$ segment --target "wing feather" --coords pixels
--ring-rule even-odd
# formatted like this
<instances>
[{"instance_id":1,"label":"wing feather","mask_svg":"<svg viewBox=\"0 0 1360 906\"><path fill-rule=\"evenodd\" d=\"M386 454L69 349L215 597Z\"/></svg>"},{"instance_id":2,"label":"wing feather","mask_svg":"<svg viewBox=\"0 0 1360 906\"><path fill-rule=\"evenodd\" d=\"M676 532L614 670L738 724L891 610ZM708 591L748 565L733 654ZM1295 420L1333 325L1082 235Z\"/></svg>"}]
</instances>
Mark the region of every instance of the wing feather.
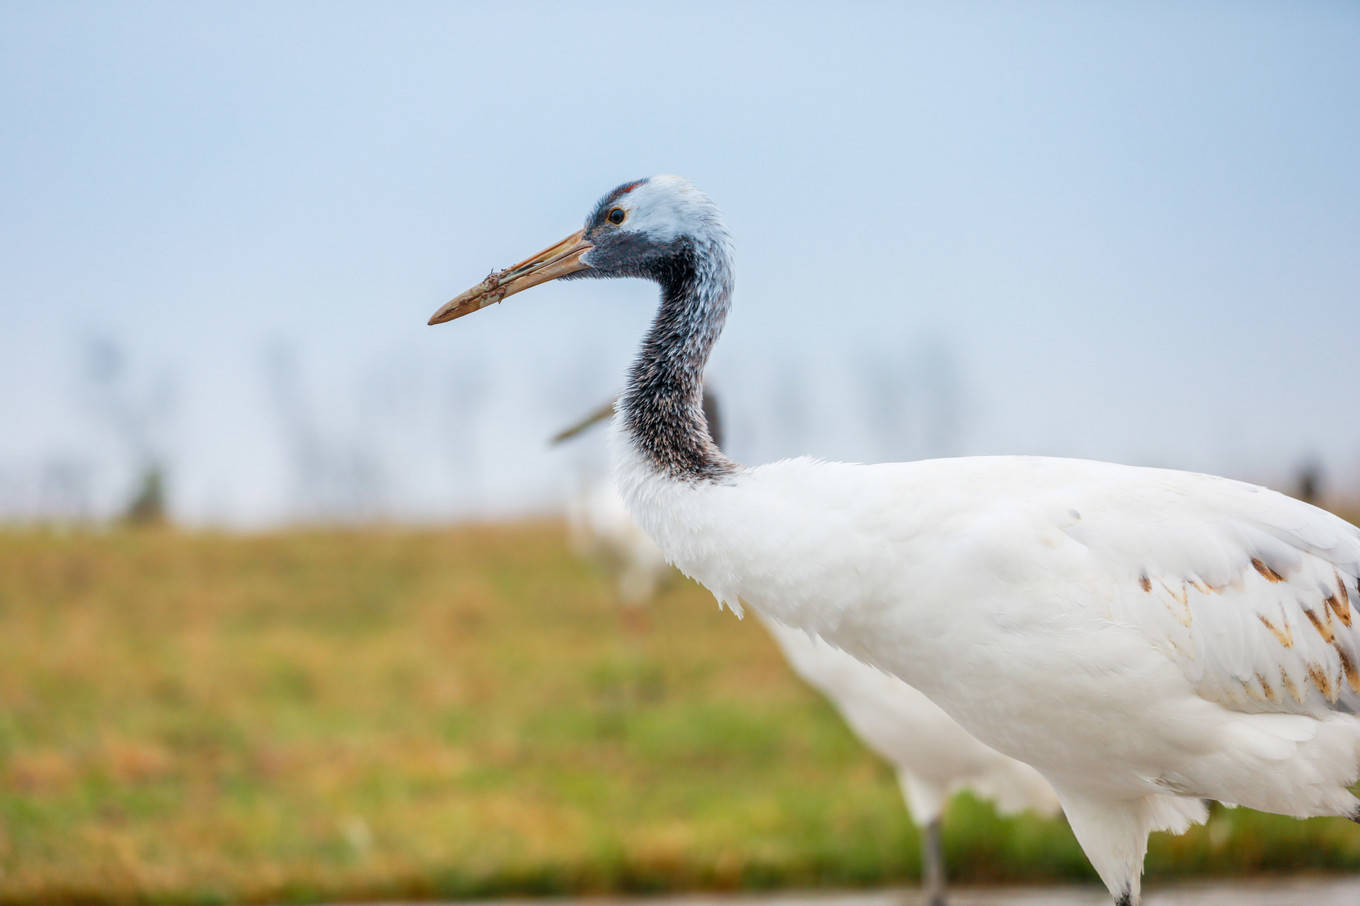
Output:
<instances>
[{"instance_id":1,"label":"wing feather","mask_svg":"<svg viewBox=\"0 0 1360 906\"><path fill-rule=\"evenodd\" d=\"M1165 472L1150 485L1146 480L1110 492L1124 498L1122 507L1106 499L1064 530L1104 562L1106 571L1122 583L1112 603L1112 616L1135 625L1177 664L1201 696L1239 710L1320 714L1328 710L1360 711L1360 621L1354 618L1360 603L1360 529L1327 512L1263 488L1201 475Z\"/></svg>"}]
</instances>

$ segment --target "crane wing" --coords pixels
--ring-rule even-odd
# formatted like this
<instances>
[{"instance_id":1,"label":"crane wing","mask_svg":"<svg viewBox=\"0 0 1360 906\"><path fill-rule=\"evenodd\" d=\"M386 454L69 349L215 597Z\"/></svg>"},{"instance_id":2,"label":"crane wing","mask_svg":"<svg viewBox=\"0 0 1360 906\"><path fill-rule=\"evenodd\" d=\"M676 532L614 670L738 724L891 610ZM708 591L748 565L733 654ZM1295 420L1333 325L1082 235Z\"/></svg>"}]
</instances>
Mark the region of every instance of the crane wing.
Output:
<instances>
[{"instance_id":1,"label":"crane wing","mask_svg":"<svg viewBox=\"0 0 1360 906\"><path fill-rule=\"evenodd\" d=\"M1326 710L1360 711L1360 529L1327 512L1263 488L1198 474L1141 470L1136 488L1124 485L1119 505L1095 506L1063 529L1117 576L1119 590L1110 601L1111 617L1134 625L1179 666L1201 696L1239 710L1322 714Z\"/></svg>"}]
</instances>

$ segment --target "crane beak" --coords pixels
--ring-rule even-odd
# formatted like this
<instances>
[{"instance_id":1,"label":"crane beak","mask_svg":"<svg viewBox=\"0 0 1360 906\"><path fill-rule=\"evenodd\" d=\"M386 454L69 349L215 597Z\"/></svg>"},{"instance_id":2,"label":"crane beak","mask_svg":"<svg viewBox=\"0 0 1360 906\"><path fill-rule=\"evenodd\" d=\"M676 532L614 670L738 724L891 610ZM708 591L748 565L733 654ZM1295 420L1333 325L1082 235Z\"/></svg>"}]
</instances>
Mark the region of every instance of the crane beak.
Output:
<instances>
[{"instance_id":1,"label":"crane beak","mask_svg":"<svg viewBox=\"0 0 1360 906\"><path fill-rule=\"evenodd\" d=\"M443 323L472 313L524 290L560 277L587 269L589 265L581 260L582 256L595 247L585 238L583 230L572 234L560 242L511 267L492 273L477 285L444 304L429 318L428 325Z\"/></svg>"}]
</instances>

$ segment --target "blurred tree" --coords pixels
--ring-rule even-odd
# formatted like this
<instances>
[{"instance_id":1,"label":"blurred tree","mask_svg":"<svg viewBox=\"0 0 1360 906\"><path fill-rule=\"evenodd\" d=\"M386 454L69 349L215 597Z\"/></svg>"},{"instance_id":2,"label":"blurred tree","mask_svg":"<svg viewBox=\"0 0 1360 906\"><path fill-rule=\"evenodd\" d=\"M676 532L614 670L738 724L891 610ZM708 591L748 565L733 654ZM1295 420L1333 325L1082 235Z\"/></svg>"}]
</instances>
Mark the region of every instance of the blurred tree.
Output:
<instances>
[{"instance_id":1,"label":"blurred tree","mask_svg":"<svg viewBox=\"0 0 1360 906\"><path fill-rule=\"evenodd\" d=\"M111 433L130 463L134 477L125 504L118 509L120 518L140 525L166 521L168 509L164 428L174 407L174 382L167 370L140 381L131 376L124 349L116 339L101 334L86 339L83 351L83 383L87 406Z\"/></svg>"},{"instance_id":2,"label":"blurred tree","mask_svg":"<svg viewBox=\"0 0 1360 906\"><path fill-rule=\"evenodd\" d=\"M378 513L383 496L381 458L372 432L360 430L348 435L335 425L323 425L307 392L294 346L281 339L268 346L263 355L264 380L292 463L295 513L311 520L355 520L373 517ZM351 412L364 423L364 412L372 414L372 407L354 406Z\"/></svg>"},{"instance_id":3,"label":"blurred tree","mask_svg":"<svg viewBox=\"0 0 1360 906\"><path fill-rule=\"evenodd\" d=\"M1296 485L1295 496L1299 499L1311 504L1319 504L1322 494L1322 485L1323 481L1321 464L1310 458L1299 466L1296 476Z\"/></svg>"},{"instance_id":4,"label":"blurred tree","mask_svg":"<svg viewBox=\"0 0 1360 906\"><path fill-rule=\"evenodd\" d=\"M858 357L846 357L857 370L865 417L876 446L873 457L889 461L958 455L964 428L966 411L964 383L958 358L949 342L942 338L925 336L901 350L874 349Z\"/></svg>"},{"instance_id":5,"label":"blurred tree","mask_svg":"<svg viewBox=\"0 0 1360 906\"><path fill-rule=\"evenodd\" d=\"M122 522L137 525L151 525L163 523L166 517L164 477L162 470L158 465L153 464L143 472L140 485L122 513Z\"/></svg>"}]
</instances>

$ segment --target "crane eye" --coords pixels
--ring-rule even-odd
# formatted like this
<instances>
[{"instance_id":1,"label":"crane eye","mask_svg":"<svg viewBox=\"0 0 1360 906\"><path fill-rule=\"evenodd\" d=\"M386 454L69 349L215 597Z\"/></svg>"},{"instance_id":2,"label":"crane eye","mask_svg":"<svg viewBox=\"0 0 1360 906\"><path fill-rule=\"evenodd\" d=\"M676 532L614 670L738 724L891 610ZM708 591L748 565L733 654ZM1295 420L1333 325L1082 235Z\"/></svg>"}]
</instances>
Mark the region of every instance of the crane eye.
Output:
<instances>
[{"instance_id":1,"label":"crane eye","mask_svg":"<svg viewBox=\"0 0 1360 906\"><path fill-rule=\"evenodd\" d=\"M622 208L616 207L609 211L607 218L609 222L615 225L621 224L626 219L626 213Z\"/></svg>"}]
</instances>

